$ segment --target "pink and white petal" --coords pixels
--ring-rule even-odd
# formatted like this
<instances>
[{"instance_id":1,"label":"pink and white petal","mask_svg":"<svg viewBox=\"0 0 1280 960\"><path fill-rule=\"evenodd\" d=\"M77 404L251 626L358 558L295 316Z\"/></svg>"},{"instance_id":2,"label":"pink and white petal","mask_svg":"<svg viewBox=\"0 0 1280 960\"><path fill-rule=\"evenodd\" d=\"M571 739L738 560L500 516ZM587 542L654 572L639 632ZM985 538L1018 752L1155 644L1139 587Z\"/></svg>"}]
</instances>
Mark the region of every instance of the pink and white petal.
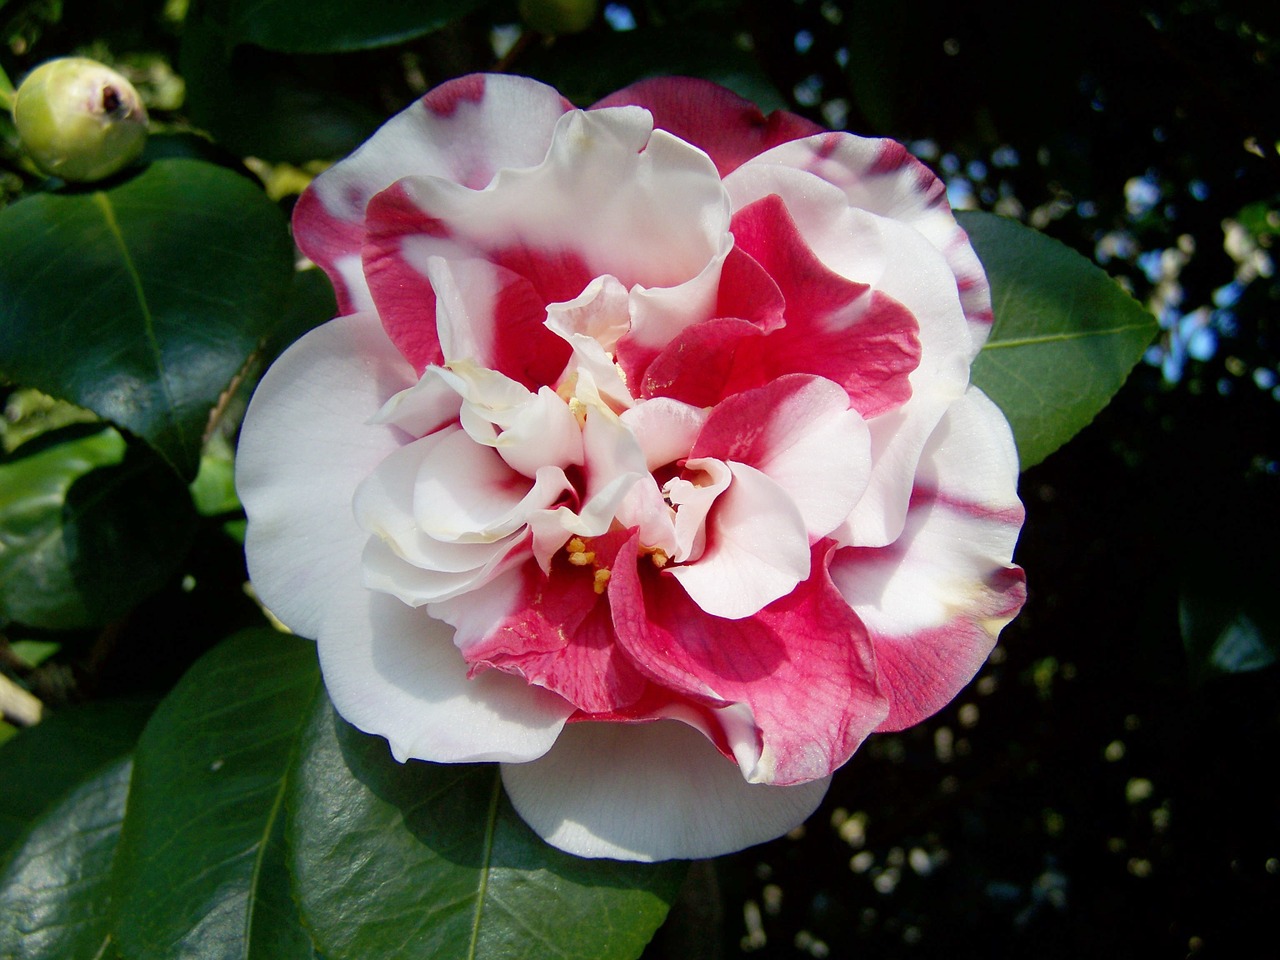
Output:
<instances>
[{"instance_id":1,"label":"pink and white petal","mask_svg":"<svg viewBox=\"0 0 1280 960\"><path fill-rule=\"evenodd\" d=\"M727 229L721 229L714 251L700 272L685 282L669 286L645 286L638 284L632 288L630 298L631 329L618 343L617 358L629 383L639 383L649 363L668 344L683 331L716 315L722 282L723 267L733 248L733 238Z\"/></svg>"},{"instance_id":2,"label":"pink and white petal","mask_svg":"<svg viewBox=\"0 0 1280 960\"><path fill-rule=\"evenodd\" d=\"M525 761L543 755L551 746L574 707L550 692L529 686L519 679L495 671L470 680L461 654L452 642L453 628L429 615L424 608L412 608L387 595L362 589L335 600L327 611L318 636L320 663L329 695L340 715L361 730L387 738L396 760L418 759L433 762Z\"/></svg>"},{"instance_id":3,"label":"pink and white petal","mask_svg":"<svg viewBox=\"0 0 1280 960\"><path fill-rule=\"evenodd\" d=\"M546 307L531 283L514 272L480 259L444 259L433 255L426 259L427 272L437 296L436 318L442 354L452 367L456 361L466 360L502 374L532 390L553 381L564 367L569 351L545 327ZM414 260L415 238L406 239L403 252L407 260Z\"/></svg>"},{"instance_id":4,"label":"pink and white petal","mask_svg":"<svg viewBox=\"0 0 1280 960\"><path fill-rule=\"evenodd\" d=\"M727 465L733 477L726 490L716 500L707 522L706 550L693 562L672 567L670 573L702 611L713 616L734 620L752 616L767 605L791 592L810 572L809 539L802 514L787 492L776 482L754 467L730 461Z\"/></svg>"},{"instance_id":5,"label":"pink and white petal","mask_svg":"<svg viewBox=\"0 0 1280 960\"><path fill-rule=\"evenodd\" d=\"M648 114L632 107L606 111L571 112L560 119L545 162L536 167L502 170L489 187L477 192L442 179L424 178L402 181L400 187L431 223L415 238L418 256L438 245L441 255L454 256L463 248L530 279L545 303L574 300L595 276L612 275L624 285L675 286L695 278L720 249L728 221L728 205L715 170L704 154L666 134L652 131Z\"/></svg>"},{"instance_id":6,"label":"pink and white petal","mask_svg":"<svg viewBox=\"0 0 1280 960\"><path fill-rule=\"evenodd\" d=\"M728 487L732 480L732 473L726 464L714 458L701 458L685 464L685 475L671 478L661 490L676 510L675 527L676 551L671 558L679 562L693 562L699 559L706 549L707 535L707 518L716 500Z\"/></svg>"},{"instance_id":7,"label":"pink and white petal","mask_svg":"<svg viewBox=\"0 0 1280 960\"><path fill-rule=\"evenodd\" d=\"M548 754L530 763L502 765L503 784L517 812L545 841L576 856L647 861L717 857L780 836L809 818L827 792L829 777L788 788L746 783L735 765L727 762L701 733L677 720L636 724L578 722L567 726Z\"/></svg>"},{"instance_id":8,"label":"pink and white petal","mask_svg":"<svg viewBox=\"0 0 1280 960\"><path fill-rule=\"evenodd\" d=\"M920 363L919 323L908 309L882 290L873 290L830 269L812 252L780 197L771 194L735 212L732 227L737 245L770 274L785 302L785 323L764 336L746 339L735 353L733 372L724 388L727 393L760 385L786 372L813 373L843 385L855 409L868 419L899 406L911 396L910 375Z\"/></svg>"},{"instance_id":9,"label":"pink and white petal","mask_svg":"<svg viewBox=\"0 0 1280 960\"><path fill-rule=\"evenodd\" d=\"M546 327L570 343L576 343L576 338L583 337L595 343L602 351L613 352L619 339L630 328L629 291L616 277L605 275L594 278L575 299L566 302L549 304L546 309Z\"/></svg>"},{"instance_id":10,"label":"pink and white petal","mask_svg":"<svg viewBox=\"0 0 1280 960\"><path fill-rule=\"evenodd\" d=\"M563 554L556 558L549 577L531 559L519 567L523 586L514 609L483 636L468 644L463 651L474 677L491 667L518 675L527 682L555 692L589 714L622 710L640 700L648 685L615 641L608 603L594 577L598 569L607 570L613 564L618 546L629 538L623 530L591 540L592 562L577 566Z\"/></svg>"},{"instance_id":11,"label":"pink and white petal","mask_svg":"<svg viewBox=\"0 0 1280 960\"><path fill-rule=\"evenodd\" d=\"M802 238L826 267L849 280L864 283L900 302L917 321L921 352L920 361L911 379L913 389L922 381L945 380L959 396L966 384L968 365L975 352L961 305L956 279L942 253L932 246L926 237L910 225L852 207L839 189L809 173L782 165L752 161L724 182L736 211L772 194L780 196Z\"/></svg>"},{"instance_id":12,"label":"pink and white petal","mask_svg":"<svg viewBox=\"0 0 1280 960\"><path fill-rule=\"evenodd\" d=\"M544 159L556 121L571 105L550 87L522 77L473 75L444 83L389 121L355 153L319 176L294 208L294 237L307 255L329 273L338 291L341 313L369 307L360 272L342 267L359 261L365 210L370 199L399 179L415 175L438 176L479 190L488 184L499 168L535 166Z\"/></svg>"},{"instance_id":13,"label":"pink and white petal","mask_svg":"<svg viewBox=\"0 0 1280 960\"><path fill-rule=\"evenodd\" d=\"M708 410L662 396L646 401L623 412L620 416L621 421L635 436L644 454L647 470L653 471L689 456L695 441L707 421Z\"/></svg>"},{"instance_id":14,"label":"pink and white petal","mask_svg":"<svg viewBox=\"0 0 1280 960\"><path fill-rule=\"evenodd\" d=\"M758 159L762 163L777 163L807 171L842 189L852 206L907 224L921 233L943 254L955 276L972 338L974 355L988 336L993 318L988 282L981 264L947 203L945 186L937 176L895 140L863 138L843 133L829 133L781 145Z\"/></svg>"},{"instance_id":15,"label":"pink and white petal","mask_svg":"<svg viewBox=\"0 0 1280 960\"><path fill-rule=\"evenodd\" d=\"M431 364L465 359L500 371L533 389L559 374L569 353L567 346L544 328L545 301L528 278L479 256L471 244L446 237L447 228L419 207L414 179L405 179L372 198L366 212L367 235L362 251L364 273L387 333L406 357L420 369Z\"/></svg>"},{"instance_id":16,"label":"pink and white petal","mask_svg":"<svg viewBox=\"0 0 1280 960\"><path fill-rule=\"evenodd\" d=\"M888 714L888 702L878 687L875 654L862 624L831 581L826 566L834 544L824 540L814 547L811 577L782 598L748 618L731 621L708 616L664 574L642 561L615 564L608 589L618 639L641 671L668 690L709 705L744 704L749 710L759 742L759 751L746 749L741 712L725 715L735 728L725 733L748 781L787 784L822 778L844 763Z\"/></svg>"},{"instance_id":17,"label":"pink and white petal","mask_svg":"<svg viewBox=\"0 0 1280 960\"><path fill-rule=\"evenodd\" d=\"M875 646L883 686L893 705L882 729L900 729L922 720L950 701L984 663L1001 629L1019 610L1025 598L1024 573L1010 562L1024 515L1016 496L1016 453L1007 423L994 405L974 387L948 411L921 458L920 476L901 537L881 549L841 549L832 564L832 575L843 596L866 624Z\"/></svg>"},{"instance_id":18,"label":"pink and white petal","mask_svg":"<svg viewBox=\"0 0 1280 960\"><path fill-rule=\"evenodd\" d=\"M386 337L375 314L358 314L334 320L306 334L280 357L268 371L254 394L240 435L235 483L249 519L246 547L251 579L262 601L297 633L315 638L327 605L346 591L361 591L359 557L368 535L357 523L351 507L356 488L385 458L411 439L395 426L367 423L389 397L415 383L416 375Z\"/></svg>"},{"instance_id":19,"label":"pink and white petal","mask_svg":"<svg viewBox=\"0 0 1280 960\"><path fill-rule=\"evenodd\" d=\"M701 79L659 77L644 80L616 92L597 103L591 109L630 105L637 105L651 111L655 127L669 132L706 152L715 163L721 178L756 155L781 143L821 133L822 127L787 111L776 111L766 116L753 104L719 85Z\"/></svg>"},{"instance_id":20,"label":"pink and white petal","mask_svg":"<svg viewBox=\"0 0 1280 960\"><path fill-rule=\"evenodd\" d=\"M855 410L849 410L849 398L843 388L829 380L801 375L786 375L761 388L733 395L713 409L689 456L709 457L751 465L782 487L799 509L811 541L817 541L842 523L864 492L871 469L870 438L866 424Z\"/></svg>"}]
</instances>

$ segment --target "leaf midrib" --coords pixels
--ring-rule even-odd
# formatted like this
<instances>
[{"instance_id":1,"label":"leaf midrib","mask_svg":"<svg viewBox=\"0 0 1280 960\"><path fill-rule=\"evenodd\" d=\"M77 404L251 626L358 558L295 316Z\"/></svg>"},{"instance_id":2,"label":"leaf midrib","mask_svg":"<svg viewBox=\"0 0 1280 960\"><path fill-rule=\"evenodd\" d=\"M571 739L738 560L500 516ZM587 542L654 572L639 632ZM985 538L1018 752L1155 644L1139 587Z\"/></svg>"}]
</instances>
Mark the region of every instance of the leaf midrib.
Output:
<instances>
[{"instance_id":1,"label":"leaf midrib","mask_svg":"<svg viewBox=\"0 0 1280 960\"><path fill-rule=\"evenodd\" d=\"M255 855L246 907L244 946L246 959L251 955L252 935L255 918L262 865L270 842L270 837L282 807L288 781L288 771L292 770L299 752L303 733L309 713L303 713L300 718L288 759L282 769L286 772L281 776L274 800L265 822L264 829ZM308 702L314 701L321 683L318 670L314 677Z\"/></svg>"},{"instance_id":2,"label":"leaf midrib","mask_svg":"<svg viewBox=\"0 0 1280 960\"><path fill-rule=\"evenodd\" d=\"M114 207L105 192L97 191L91 195L94 204L100 209L107 229L115 243L124 267L132 285L143 320L145 340L150 350L165 403L164 414L174 435L181 443L183 439L175 418L176 406L155 329L155 320L149 305L141 276L135 264L115 215Z\"/></svg>"},{"instance_id":3,"label":"leaf midrib","mask_svg":"<svg viewBox=\"0 0 1280 960\"><path fill-rule=\"evenodd\" d=\"M1047 334L1038 336L996 340L990 340L984 345L983 350L988 350L1063 342L1102 336L1116 335L1131 331L1148 330L1154 326L1154 322L1143 322L1116 327L1066 333Z\"/></svg>"},{"instance_id":4,"label":"leaf midrib","mask_svg":"<svg viewBox=\"0 0 1280 960\"><path fill-rule=\"evenodd\" d=\"M491 860L496 828L498 804L501 792L501 777L496 767L493 774L494 784L485 823L484 851L480 871L476 903L467 955L467 960L476 960L481 922L483 916L491 867Z\"/></svg>"}]
</instances>

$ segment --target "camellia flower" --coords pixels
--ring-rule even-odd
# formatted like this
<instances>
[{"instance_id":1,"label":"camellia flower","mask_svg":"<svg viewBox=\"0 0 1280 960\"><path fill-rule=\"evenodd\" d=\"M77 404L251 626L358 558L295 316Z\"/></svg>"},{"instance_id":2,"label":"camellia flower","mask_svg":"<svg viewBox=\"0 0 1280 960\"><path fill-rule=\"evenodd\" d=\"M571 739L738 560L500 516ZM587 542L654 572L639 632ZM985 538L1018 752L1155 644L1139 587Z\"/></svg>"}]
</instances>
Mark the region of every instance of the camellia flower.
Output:
<instances>
[{"instance_id":1,"label":"camellia flower","mask_svg":"<svg viewBox=\"0 0 1280 960\"><path fill-rule=\"evenodd\" d=\"M967 378L992 321L987 279L936 178L897 143L823 131L791 113L766 116L714 84L678 78L643 81L582 112L544 84L512 76L472 76L445 83L386 124L365 146L318 178L295 208L297 242L334 280L343 316L307 334L274 364L255 394L241 437L237 482L249 517L247 553L258 595L293 630L317 639L325 683L338 712L360 729L386 737L398 760L497 761L514 808L548 842L578 855L641 859L714 856L784 834L814 811L832 775L872 732L904 728L939 710L974 674L1024 599L1023 572L1009 562L1024 513L1016 495L1017 457L1004 416Z\"/></svg>"}]
</instances>

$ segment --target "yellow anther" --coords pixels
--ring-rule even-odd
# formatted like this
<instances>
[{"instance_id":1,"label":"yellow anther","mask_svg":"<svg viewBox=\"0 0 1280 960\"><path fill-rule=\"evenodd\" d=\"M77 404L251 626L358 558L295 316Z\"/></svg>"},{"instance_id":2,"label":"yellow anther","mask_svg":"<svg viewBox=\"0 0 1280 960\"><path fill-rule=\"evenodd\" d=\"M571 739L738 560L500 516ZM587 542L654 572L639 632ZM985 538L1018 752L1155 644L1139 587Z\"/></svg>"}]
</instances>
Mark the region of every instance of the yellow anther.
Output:
<instances>
[{"instance_id":1,"label":"yellow anther","mask_svg":"<svg viewBox=\"0 0 1280 960\"><path fill-rule=\"evenodd\" d=\"M664 567L669 560L668 555L660 548L654 548L650 553L650 559L655 566L660 569Z\"/></svg>"},{"instance_id":2,"label":"yellow anther","mask_svg":"<svg viewBox=\"0 0 1280 960\"><path fill-rule=\"evenodd\" d=\"M604 594L611 576L611 571L606 568L602 568L595 571L593 582L593 586L594 592L598 595Z\"/></svg>"},{"instance_id":3,"label":"yellow anther","mask_svg":"<svg viewBox=\"0 0 1280 960\"><path fill-rule=\"evenodd\" d=\"M580 552L574 552L569 554L568 559L571 564L578 566L584 566L589 565L594 561L596 554L592 551Z\"/></svg>"},{"instance_id":4,"label":"yellow anther","mask_svg":"<svg viewBox=\"0 0 1280 960\"><path fill-rule=\"evenodd\" d=\"M565 547L568 552L573 553L578 553L586 550L586 544L585 540L579 537L574 537L569 540Z\"/></svg>"}]
</instances>

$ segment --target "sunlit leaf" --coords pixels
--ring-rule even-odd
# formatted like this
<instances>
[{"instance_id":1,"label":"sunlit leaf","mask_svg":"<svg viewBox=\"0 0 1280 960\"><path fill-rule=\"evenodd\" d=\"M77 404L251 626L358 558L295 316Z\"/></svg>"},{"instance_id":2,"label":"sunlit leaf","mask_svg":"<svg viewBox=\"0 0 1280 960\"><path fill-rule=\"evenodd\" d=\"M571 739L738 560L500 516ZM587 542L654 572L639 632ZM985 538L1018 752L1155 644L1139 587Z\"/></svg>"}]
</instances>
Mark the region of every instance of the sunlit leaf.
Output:
<instances>
[{"instance_id":1,"label":"sunlit leaf","mask_svg":"<svg viewBox=\"0 0 1280 960\"><path fill-rule=\"evenodd\" d=\"M106 189L32 195L0 212L0 322L6 333L0 344L0 374L80 405L144 438L188 480L195 475L210 413L259 343L279 319L292 273L292 248L282 214L248 179L223 168L191 159L160 160L132 179Z\"/></svg>"},{"instance_id":2,"label":"sunlit leaf","mask_svg":"<svg viewBox=\"0 0 1280 960\"><path fill-rule=\"evenodd\" d=\"M359 733L333 714L326 702L313 715L290 788L288 829L293 871L305 921L316 937L317 949L330 960L492 958L507 960L604 960L636 957L662 921L686 870L681 863L650 865L575 858L548 846L519 819L502 791L497 765L396 764L384 740Z\"/></svg>"},{"instance_id":3,"label":"sunlit leaf","mask_svg":"<svg viewBox=\"0 0 1280 960\"><path fill-rule=\"evenodd\" d=\"M1155 319L1100 268L1059 242L1014 221L978 211L958 214L991 281L995 321L990 338L973 365L972 380L1000 406L1013 428L1023 470L1038 463L1090 423L1123 384L1157 330Z\"/></svg>"},{"instance_id":4,"label":"sunlit leaf","mask_svg":"<svg viewBox=\"0 0 1280 960\"><path fill-rule=\"evenodd\" d=\"M89 777L38 819L20 843L0 876L0 945L7 960L100 960L110 940L107 930L111 867L124 813L131 768L127 755Z\"/></svg>"},{"instance_id":5,"label":"sunlit leaf","mask_svg":"<svg viewBox=\"0 0 1280 960\"><path fill-rule=\"evenodd\" d=\"M198 661L157 709L136 746L134 778L114 873L113 935L123 955L135 960L186 956L288 960L313 956L288 892L281 832L286 773L320 683L313 643L264 628L236 634Z\"/></svg>"}]
</instances>

